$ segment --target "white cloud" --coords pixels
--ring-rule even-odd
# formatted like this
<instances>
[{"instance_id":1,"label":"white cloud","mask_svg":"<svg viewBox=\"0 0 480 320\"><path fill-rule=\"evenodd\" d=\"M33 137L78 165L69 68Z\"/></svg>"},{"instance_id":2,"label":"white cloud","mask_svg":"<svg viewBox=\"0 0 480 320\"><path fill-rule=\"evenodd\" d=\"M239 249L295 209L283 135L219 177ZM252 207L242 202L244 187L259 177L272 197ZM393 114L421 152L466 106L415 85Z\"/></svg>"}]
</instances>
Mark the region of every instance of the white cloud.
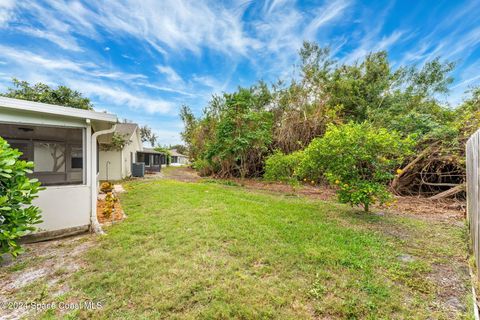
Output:
<instances>
[{"instance_id":1,"label":"white cloud","mask_svg":"<svg viewBox=\"0 0 480 320\"><path fill-rule=\"evenodd\" d=\"M15 0L4 0L0 1L0 27L4 26L14 17L13 13L15 6Z\"/></svg>"},{"instance_id":2,"label":"white cloud","mask_svg":"<svg viewBox=\"0 0 480 320\"><path fill-rule=\"evenodd\" d=\"M96 78L95 77L124 81L143 79L144 80L149 78L142 74L134 74L117 71L110 71L104 70L99 66L91 62L76 62L71 60L54 57L50 58L28 51L0 45L0 50L2 53L4 58L8 58L12 64L16 64L20 65L24 68L28 66L31 70L42 70L46 73L50 73L53 71L67 71L86 76Z\"/></svg>"},{"instance_id":3,"label":"white cloud","mask_svg":"<svg viewBox=\"0 0 480 320\"><path fill-rule=\"evenodd\" d=\"M166 75L168 81L174 83L183 83L183 80L174 69L168 66L157 65L156 67L159 72Z\"/></svg>"},{"instance_id":4,"label":"white cloud","mask_svg":"<svg viewBox=\"0 0 480 320\"><path fill-rule=\"evenodd\" d=\"M213 77L206 75L198 76L200 75L192 75L192 80L198 84L196 85L205 86L211 88L214 92L219 93L225 90L228 84L229 80L229 78L228 78L223 82L220 81Z\"/></svg>"},{"instance_id":5,"label":"white cloud","mask_svg":"<svg viewBox=\"0 0 480 320\"><path fill-rule=\"evenodd\" d=\"M258 45L255 40L248 37L243 31L243 24L241 20L241 13L235 15L216 2L203 2L199 1L191 2L179 0L170 0L162 1L148 0L140 2L132 0L116 1L111 0L93 3L94 11L99 13L95 23L104 30L116 34L120 32L124 35L129 35L145 41L161 53L166 53L166 48L176 51L187 50L199 54L201 47L206 46L228 54L233 53L246 54L249 49Z\"/></svg>"},{"instance_id":6,"label":"white cloud","mask_svg":"<svg viewBox=\"0 0 480 320\"><path fill-rule=\"evenodd\" d=\"M92 63L78 63L65 59L58 58L56 59L50 59L40 55L27 51L23 50L15 49L11 47L0 45L0 50L2 53L3 58L8 58L12 63L21 65L25 67L25 65L36 69L40 68L50 70L66 70L83 74L88 72L86 68L91 68L97 66Z\"/></svg>"},{"instance_id":7,"label":"white cloud","mask_svg":"<svg viewBox=\"0 0 480 320\"><path fill-rule=\"evenodd\" d=\"M305 29L304 34L305 39L315 39L317 33L321 27L334 20L340 17L344 13L345 9L349 6L349 2L344 0L338 0L330 3L323 7L316 9L315 12L316 17L309 23Z\"/></svg>"},{"instance_id":8,"label":"white cloud","mask_svg":"<svg viewBox=\"0 0 480 320\"><path fill-rule=\"evenodd\" d=\"M89 82L70 79L66 79L69 86L91 97L95 97L109 104L120 106L126 106L131 109L136 110L144 110L151 114L158 113L162 113L164 114L170 112L174 107L173 103L160 99L161 98L155 99L132 94L125 87L116 87L111 84L104 84L96 82Z\"/></svg>"},{"instance_id":9,"label":"white cloud","mask_svg":"<svg viewBox=\"0 0 480 320\"><path fill-rule=\"evenodd\" d=\"M480 79L480 75L475 75L477 76L473 76L467 79L465 79L455 85L451 87L452 90L460 87L465 87L471 84Z\"/></svg>"},{"instance_id":10,"label":"white cloud","mask_svg":"<svg viewBox=\"0 0 480 320\"><path fill-rule=\"evenodd\" d=\"M110 105L124 106L130 109L139 111L144 110L148 113L168 113L173 109L174 104L159 98L153 98L143 95L136 90L132 92L132 89L124 85L133 80L146 80L147 76L140 74L131 74L118 71L107 71L103 70L97 65L90 62L75 62L67 59L47 58L41 55L24 50L20 50L0 45L0 50L10 66L15 65L19 65L15 72L10 72L11 76L16 76L24 80L32 82L43 82L52 85L64 84L83 93L90 98L95 98Z\"/></svg>"},{"instance_id":11,"label":"white cloud","mask_svg":"<svg viewBox=\"0 0 480 320\"><path fill-rule=\"evenodd\" d=\"M91 76L105 78L122 81L136 80L141 79L148 79L148 77L142 74L134 74L126 73L118 71L91 71L90 74Z\"/></svg>"},{"instance_id":12,"label":"white cloud","mask_svg":"<svg viewBox=\"0 0 480 320\"><path fill-rule=\"evenodd\" d=\"M147 0L140 2L133 0L111 0L91 2L88 7L77 1L62 1L46 0L45 4L41 5L34 1L26 0L19 4L22 10L35 15L37 24L41 25L44 32L32 32L36 29L22 20L23 28L28 28L32 35L48 39L60 45L60 38L70 38L74 34L79 34L94 39L99 39L99 31L109 33L115 36L118 41L127 37L133 37L148 44L162 54L167 54L167 49L177 53L186 50L199 54L205 46L228 55L236 54L245 55L252 49L260 49L261 43L245 33L242 18L246 6L242 6L232 9L228 9L216 1L202 1L168 0L163 1ZM7 21L10 16L10 5L4 5L4 10L0 5L0 27L2 21ZM13 0L3 0L7 4L12 4Z\"/></svg>"},{"instance_id":13,"label":"white cloud","mask_svg":"<svg viewBox=\"0 0 480 320\"><path fill-rule=\"evenodd\" d=\"M195 96L195 94L193 93L188 92L184 90L179 89L165 86L158 85L148 82L137 82L138 85L148 88L166 92L174 93L186 96Z\"/></svg>"},{"instance_id":14,"label":"white cloud","mask_svg":"<svg viewBox=\"0 0 480 320\"><path fill-rule=\"evenodd\" d=\"M22 32L23 32L31 36L48 40L58 45L62 49L80 52L83 51L81 47L78 44L74 37L73 37L68 34L64 34L60 35L56 33L48 31L30 27L19 27L15 29Z\"/></svg>"},{"instance_id":15,"label":"white cloud","mask_svg":"<svg viewBox=\"0 0 480 320\"><path fill-rule=\"evenodd\" d=\"M462 102L463 98L469 97L468 91L473 88L480 85L480 76L478 73L480 66L480 60L475 61L477 62L472 63L467 67L461 71L458 77L458 81L450 88L451 90L448 100L452 105L457 105Z\"/></svg>"},{"instance_id":16,"label":"white cloud","mask_svg":"<svg viewBox=\"0 0 480 320\"><path fill-rule=\"evenodd\" d=\"M180 144L184 143L181 138L180 133L181 129L174 129L170 130L160 129L156 127L152 127L152 131L157 134L159 138L158 141L161 145L169 145Z\"/></svg>"},{"instance_id":17,"label":"white cloud","mask_svg":"<svg viewBox=\"0 0 480 320\"><path fill-rule=\"evenodd\" d=\"M380 28L376 30L378 31L369 33L361 42L359 46L353 51L347 55L344 59L344 63L352 63L358 60L363 58L370 53L379 51L383 50L387 50L401 40L405 40L401 36L404 35L404 31L397 30L387 36L379 37Z\"/></svg>"}]
</instances>

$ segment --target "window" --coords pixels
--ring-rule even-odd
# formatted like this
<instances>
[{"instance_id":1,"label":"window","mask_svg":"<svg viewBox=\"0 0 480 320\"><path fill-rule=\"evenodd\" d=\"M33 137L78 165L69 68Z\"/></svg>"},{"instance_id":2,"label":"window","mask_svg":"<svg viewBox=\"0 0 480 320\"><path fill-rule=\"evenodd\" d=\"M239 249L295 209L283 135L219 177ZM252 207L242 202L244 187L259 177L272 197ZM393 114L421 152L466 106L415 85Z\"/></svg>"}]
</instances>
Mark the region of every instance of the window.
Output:
<instances>
[{"instance_id":1,"label":"window","mask_svg":"<svg viewBox=\"0 0 480 320\"><path fill-rule=\"evenodd\" d=\"M80 146L72 146L70 151L71 157L71 168L74 169L82 169L83 167L83 154L82 147Z\"/></svg>"},{"instance_id":2,"label":"window","mask_svg":"<svg viewBox=\"0 0 480 320\"><path fill-rule=\"evenodd\" d=\"M153 156L153 165L160 165L160 155L156 154L154 155Z\"/></svg>"},{"instance_id":3,"label":"window","mask_svg":"<svg viewBox=\"0 0 480 320\"><path fill-rule=\"evenodd\" d=\"M7 140L12 147L17 149L23 153L21 159L34 162L33 172L31 176L38 179L44 185L82 184L84 181L84 152L82 144L83 140L83 129L56 127L28 126L9 124L0 124L0 135Z\"/></svg>"}]
</instances>

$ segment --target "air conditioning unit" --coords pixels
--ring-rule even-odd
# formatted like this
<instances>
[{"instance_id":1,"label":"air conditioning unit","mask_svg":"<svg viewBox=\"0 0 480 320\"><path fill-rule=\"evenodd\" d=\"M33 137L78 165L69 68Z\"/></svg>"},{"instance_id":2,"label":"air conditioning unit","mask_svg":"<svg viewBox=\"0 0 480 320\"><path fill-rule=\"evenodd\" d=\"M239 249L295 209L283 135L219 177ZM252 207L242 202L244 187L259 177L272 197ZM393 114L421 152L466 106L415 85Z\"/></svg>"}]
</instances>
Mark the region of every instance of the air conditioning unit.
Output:
<instances>
[{"instance_id":1,"label":"air conditioning unit","mask_svg":"<svg viewBox=\"0 0 480 320\"><path fill-rule=\"evenodd\" d=\"M138 163L132 163L132 176L135 177L144 177L145 171L145 163L141 162L136 162Z\"/></svg>"}]
</instances>

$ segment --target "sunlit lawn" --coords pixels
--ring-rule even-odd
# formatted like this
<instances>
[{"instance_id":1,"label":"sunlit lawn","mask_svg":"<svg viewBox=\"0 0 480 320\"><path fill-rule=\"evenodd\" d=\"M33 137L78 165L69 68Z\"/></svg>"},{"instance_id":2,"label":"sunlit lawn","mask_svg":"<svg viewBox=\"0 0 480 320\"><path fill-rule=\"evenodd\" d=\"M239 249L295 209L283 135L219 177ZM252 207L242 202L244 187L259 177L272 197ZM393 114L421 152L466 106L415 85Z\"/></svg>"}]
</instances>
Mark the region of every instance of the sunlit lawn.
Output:
<instances>
[{"instance_id":1,"label":"sunlit lawn","mask_svg":"<svg viewBox=\"0 0 480 320\"><path fill-rule=\"evenodd\" d=\"M465 255L462 228L391 216L365 215L346 206L296 197L247 191L240 187L209 183L186 183L164 180L126 183L127 193L122 196L122 203L128 216L128 220L107 229L108 236L99 239L98 245L87 253L85 268L70 279L71 291L61 298L68 301L89 299L103 302L104 308L94 311L73 311L70 317L134 319L299 319L305 318L332 319L442 319L463 318L467 310L460 313L452 311L439 298L439 285L432 274L436 266L462 259ZM457 299L467 306L468 288ZM412 259L399 259L406 255Z\"/></svg>"}]
</instances>

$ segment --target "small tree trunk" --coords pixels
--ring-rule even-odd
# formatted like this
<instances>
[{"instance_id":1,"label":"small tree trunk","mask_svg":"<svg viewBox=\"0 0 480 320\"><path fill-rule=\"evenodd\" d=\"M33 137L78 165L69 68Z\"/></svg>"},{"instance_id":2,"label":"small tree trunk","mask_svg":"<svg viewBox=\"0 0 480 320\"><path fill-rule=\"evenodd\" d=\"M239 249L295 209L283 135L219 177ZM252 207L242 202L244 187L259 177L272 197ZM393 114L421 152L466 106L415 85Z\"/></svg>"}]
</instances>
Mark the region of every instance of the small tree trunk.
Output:
<instances>
[{"instance_id":1,"label":"small tree trunk","mask_svg":"<svg viewBox=\"0 0 480 320\"><path fill-rule=\"evenodd\" d=\"M369 205L370 204L366 203L364 205L364 212L369 212Z\"/></svg>"},{"instance_id":2,"label":"small tree trunk","mask_svg":"<svg viewBox=\"0 0 480 320\"><path fill-rule=\"evenodd\" d=\"M464 191L466 187L465 184L459 184L447 190L433 196L429 197L429 199L433 200L437 200L445 198L450 197L456 194Z\"/></svg>"}]
</instances>

